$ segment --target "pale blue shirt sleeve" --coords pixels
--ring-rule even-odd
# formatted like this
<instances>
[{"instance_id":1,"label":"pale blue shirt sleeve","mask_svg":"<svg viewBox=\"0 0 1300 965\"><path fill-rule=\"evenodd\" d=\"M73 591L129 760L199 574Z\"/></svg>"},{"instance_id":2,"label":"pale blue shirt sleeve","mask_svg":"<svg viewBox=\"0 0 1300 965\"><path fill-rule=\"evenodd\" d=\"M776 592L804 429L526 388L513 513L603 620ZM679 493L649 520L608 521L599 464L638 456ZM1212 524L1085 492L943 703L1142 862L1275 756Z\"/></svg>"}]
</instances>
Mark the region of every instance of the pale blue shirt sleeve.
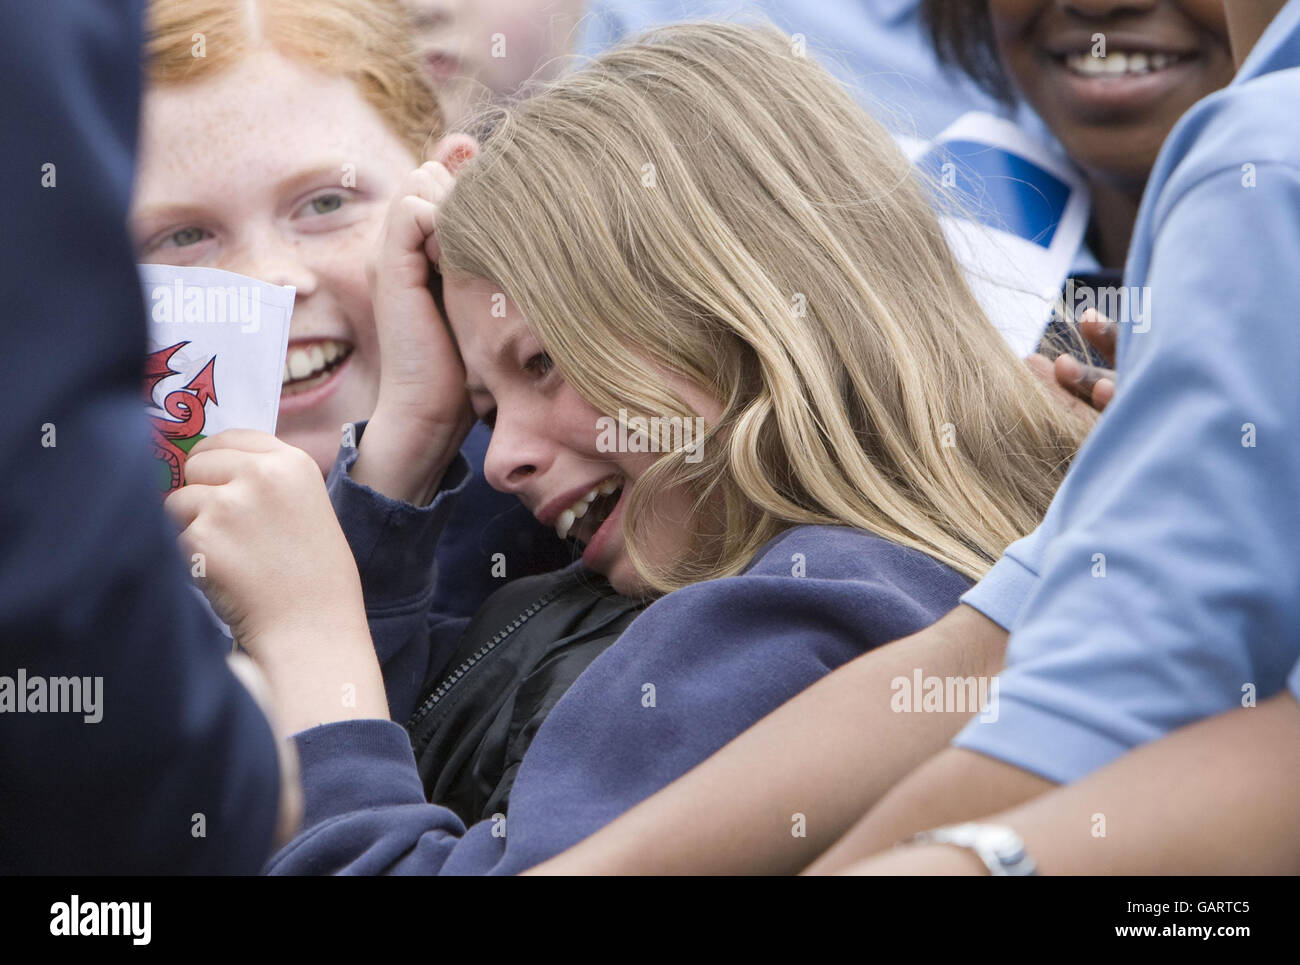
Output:
<instances>
[{"instance_id":1,"label":"pale blue shirt sleeve","mask_svg":"<svg viewBox=\"0 0 1300 965\"><path fill-rule=\"evenodd\" d=\"M1150 327L1121 331L1119 392L1078 455L1049 512L1058 527L1040 553L1042 572L1015 622L995 714L983 714L960 733L955 743L1059 782L1073 781L1132 748L1188 723L1281 692L1300 651L1300 445L1295 422L1300 415L1300 172L1287 155L1280 160L1256 156L1221 165L1154 207L1149 273ZM1217 156L1233 157L1235 147L1224 138ZM1250 161L1250 184L1241 169Z\"/></svg>"},{"instance_id":2,"label":"pale blue shirt sleeve","mask_svg":"<svg viewBox=\"0 0 1300 965\"><path fill-rule=\"evenodd\" d=\"M1027 536L1007 547L1002 557L974 587L961 597L961 602L973 608L1008 632L1012 631L1023 604L1037 584L1043 546L1048 537L1041 526Z\"/></svg>"}]
</instances>

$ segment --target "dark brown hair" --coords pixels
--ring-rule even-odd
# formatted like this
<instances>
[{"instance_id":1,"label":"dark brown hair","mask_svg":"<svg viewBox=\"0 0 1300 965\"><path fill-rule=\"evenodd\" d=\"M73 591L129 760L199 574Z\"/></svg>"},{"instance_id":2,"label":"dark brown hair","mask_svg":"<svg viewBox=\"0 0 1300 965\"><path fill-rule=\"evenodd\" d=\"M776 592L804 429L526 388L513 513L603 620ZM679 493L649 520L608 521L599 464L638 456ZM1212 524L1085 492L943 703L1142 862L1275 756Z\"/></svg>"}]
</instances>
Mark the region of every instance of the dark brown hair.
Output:
<instances>
[{"instance_id":1,"label":"dark brown hair","mask_svg":"<svg viewBox=\"0 0 1300 965\"><path fill-rule=\"evenodd\" d=\"M979 87L1000 101L1009 104L1016 100L1015 92L1003 69L992 27L988 0L923 0L922 17L941 63L961 70L974 80Z\"/></svg>"}]
</instances>

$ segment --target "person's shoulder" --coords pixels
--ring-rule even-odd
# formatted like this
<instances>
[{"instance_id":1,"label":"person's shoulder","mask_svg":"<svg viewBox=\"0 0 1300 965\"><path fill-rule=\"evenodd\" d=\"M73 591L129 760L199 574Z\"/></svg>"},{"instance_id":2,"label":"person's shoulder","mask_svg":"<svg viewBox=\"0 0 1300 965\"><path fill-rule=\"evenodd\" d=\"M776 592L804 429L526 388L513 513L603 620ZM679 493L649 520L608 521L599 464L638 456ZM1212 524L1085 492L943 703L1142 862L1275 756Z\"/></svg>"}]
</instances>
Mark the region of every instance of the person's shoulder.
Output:
<instances>
[{"instance_id":1,"label":"person's shoulder","mask_svg":"<svg viewBox=\"0 0 1300 965\"><path fill-rule=\"evenodd\" d=\"M660 601L676 608L716 607L730 602L758 606L793 602L797 598L842 598L858 600L865 604L880 597L907 598L925 602L953 600L970 586L971 581L946 565L917 550L905 547L859 528L839 525L800 525L788 529L769 541L740 574L699 582L673 592Z\"/></svg>"},{"instance_id":2,"label":"person's shoulder","mask_svg":"<svg viewBox=\"0 0 1300 965\"><path fill-rule=\"evenodd\" d=\"M972 582L954 570L923 553L849 526L803 525L789 529L769 541L742 573L688 585L659 599L638 618L642 630L689 627L693 639L700 634L753 636L757 631L778 636L796 626L806 629L818 627L854 637L854 646L861 649L915 632L954 607Z\"/></svg>"},{"instance_id":3,"label":"person's shoulder","mask_svg":"<svg viewBox=\"0 0 1300 965\"><path fill-rule=\"evenodd\" d=\"M962 583L965 579L943 563L918 550L903 546L862 529L840 525L800 525L787 530L768 542L741 576L772 576L819 580L880 581L894 582L900 579L953 580Z\"/></svg>"},{"instance_id":4,"label":"person's shoulder","mask_svg":"<svg viewBox=\"0 0 1300 965\"><path fill-rule=\"evenodd\" d=\"M1160 185L1163 198L1170 201L1210 178L1224 174L1244 179L1243 185L1252 184L1252 175L1258 176L1258 168L1267 165L1284 165L1300 173L1300 126L1295 123L1296 104L1300 103L1300 67L1273 71L1224 88L1199 102L1181 119L1167 141L1151 183Z\"/></svg>"},{"instance_id":5,"label":"person's shoulder","mask_svg":"<svg viewBox=\"0 0 1300 965\"><path fill-rule=\"evenodd\" d=\"M1293 163L1300 162L1300 126L1295 123L1297 105L1300 101L1300 66L1274 71L1231 85L1202 102L1204 150L1209 154L1211 148L1219 148L1229 155L1252 151Z\"/></svg>"}]
</instances>

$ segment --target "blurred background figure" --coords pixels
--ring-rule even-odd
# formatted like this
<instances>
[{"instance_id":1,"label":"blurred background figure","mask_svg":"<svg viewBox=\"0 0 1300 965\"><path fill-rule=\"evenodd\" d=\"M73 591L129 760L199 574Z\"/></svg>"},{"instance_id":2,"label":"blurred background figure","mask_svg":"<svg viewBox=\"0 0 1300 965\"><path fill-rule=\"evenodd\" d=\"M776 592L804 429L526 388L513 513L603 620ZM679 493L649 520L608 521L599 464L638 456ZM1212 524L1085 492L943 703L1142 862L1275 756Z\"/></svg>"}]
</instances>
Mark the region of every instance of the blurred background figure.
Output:
<instances>
[{"instance_id":1,"label":"blurred background figure","mask_svg":"<svg viewBox=\"0 0 1300 965\"><path fill-rule=\"evenodd\" d=\"M417 46L439 95L450 130L454 130L472 107L485 101L514 93L530 78L546 79L563 69L574 48L586 3L581 0L404 0L415 22Z\"/></svg>"},{"instance_id":2,"label":"blurred background figure","mask_svg":"<svg viewBox=\"0 0 1300 965\"><path fill-rule=\"evenodd\" d=\"M887 128L897 135L929 139L962 114L976 109L1011 118L1038 130L1037 120L1030 110L995 97L966 76L941 65L922 19L922 0L728 0L592 0L582 24L579 52L592 55L623 38L659 24L687 19L765 17L806 45L806 52L828 67Z\"/></svg>"}]
</instances>

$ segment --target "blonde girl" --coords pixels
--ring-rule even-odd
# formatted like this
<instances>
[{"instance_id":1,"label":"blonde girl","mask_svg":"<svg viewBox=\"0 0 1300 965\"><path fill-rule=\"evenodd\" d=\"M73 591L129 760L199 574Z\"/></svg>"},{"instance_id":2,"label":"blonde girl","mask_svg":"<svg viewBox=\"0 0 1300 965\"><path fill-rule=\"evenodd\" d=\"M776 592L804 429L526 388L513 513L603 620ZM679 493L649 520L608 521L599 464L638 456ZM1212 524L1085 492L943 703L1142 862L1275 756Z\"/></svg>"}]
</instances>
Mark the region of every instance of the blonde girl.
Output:
<instances>
[{"instance_id":1,"label":"blonde girl","mask_svg":"<svg viewBox=\"0 0 1300 965\"><path fill-rule=\"evenodd\" d=\"M242 547L247 563L215 580L297 727L308 826L272 863L273 872L515 872L560 852L674 779L837 665L934 622L1013 540L1034 528L1086 427L1054 403L982 316L946 246L926 194L889 138L817 64L793 54L789 39L772 28L690 23L656 30L518 104L484 117L479 152L468 144L452 165L428 164L410 176L384 227L377 271L393 280L376 310L379 327L402 333L404 382L384 389L394 407L375 414L370 430L417 426L424 443L376 476L368 466L365 440L343 467L378 500L399 498L405 527L425 539L447 516L468 473L456 454L468 409L495 428L483 470L494 487L516 494L541 522L582 547L583 563L625 593L655 600L569 688L544 723L519 767L508 812L466 827L448 811L425 803L406 732L379 715L378 670L357 609L351 559L320 540L305 548L337 591L332 626L306 626L290 602L304 583L273 564L319 524L311 506L286 496L302 468L264 436L219 437L194 461L206 484L195 496L174 495L176 515L199 530L210 557ZM445 325L429 287L431 261L439 267ZM651 434L651 425L696 426L702 435ZM336 693L351 680L360 705L340 708Z\"/></svg>"}]
</instances>

